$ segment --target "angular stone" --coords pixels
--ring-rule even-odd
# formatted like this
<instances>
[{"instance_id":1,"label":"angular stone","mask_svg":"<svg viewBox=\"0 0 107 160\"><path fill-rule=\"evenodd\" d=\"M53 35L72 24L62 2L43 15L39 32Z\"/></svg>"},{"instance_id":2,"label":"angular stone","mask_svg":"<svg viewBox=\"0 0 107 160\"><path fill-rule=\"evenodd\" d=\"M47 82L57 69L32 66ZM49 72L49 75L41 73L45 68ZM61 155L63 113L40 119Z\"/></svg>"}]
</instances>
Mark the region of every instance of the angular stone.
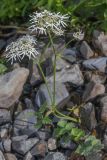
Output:
<instances>
[{"instance_id":1,"label":"angular stone","mask_svg":"<svg viewBox=\"0 0 107 160\"><path fill-rule=\"evenodd\" d=\"M48 140L48 149L51 151L57 149L56 140L56 139L51 138L49 139Z\"/></svg>"},{"instance_id":2,"label":"angular stone","mask_svg":"<svg viewBox=\"0 0 107 160\"><path fill-rule=\"evenodd\" d=\"M83 41L80 47L80 51L83 58L88 59L94 55L94 53L86 41Z\"/></svg>"},{"instance_id":3,"label":"angular stone","mask_svg":"<svg viewBox=\"0 0 107 160\"><path fill-rule=\"evenodd\" d=\"M72 63L76 62L76 58L78 53L76 49L77 48L65 48L63 52L63 58L69 62Z\"/></svg>"},{"instance_id":4,"label":"angular stone","mask_svg":"<svg viewBox=\"0 0 107 160\"><path fill-rule=\"evenodd\" d=\"M24 158L24 160L32 160L32 156L33 157L29 151Z\"/></svg>"},{"instance_id":5,"label":"angular stone","mask_svg":"<svg viewBox=\"0 0 107 160\"><path fill-rule=\"evenodd\" d=\"M0 108L8 108L16 102L19 98L22 92L24 83L25 83L29 73L29 70L24 68L20 68L16 69L11 72L4 74L6 75L0 76Z\"/></svg>"},{"instance_id":6,"label":"angular stone","mask_svg":"<svg viewBox=\"0 0 107 160\"><path fill-rule=\"evenodd\" d=\"M104 85L98 83L98 84L92 81L88 83L84 92L83 97L83 101L85 101L85 102L96 97L97 96L105 93L105 89Z\"/></svg>"},{"instance_id":7,"label":"angular stone","mask_svg":"<svg viewBox=\"0 0 107 160\"><path fill-rule=\"evenodd\" d=\"M56 83L56 88L55 101L57 106L58 104L58 107L63 107L65 104L69 99L69 94L64 84L57 82ZM36 95L36 101L35 101L38 106L41 107L44 103L48 103L46 104L50 107L52 103L51 100L51 99L46 86L45 84L42 84L39 89ZM53 85L52 83L48 83L48 85L50 92L52 98L53 96Z\"/></svg>"},{"instance_id":8,"label":"angular stone","mask_svg":"<svg viewBox=\"0 0 107 160\"><path fill-rule=\"evenodd\" d=\"M17 159L15 155L10 153L5 153L5 155L4 155L6 160L17 160Z\"/></svg>"},{"instance_id":9,"label":"angular stone","mask_svg":"<svg viewBox=\"0 0 107 160\"><path fill-rule=\"evenodd\" d=\"M54 153L50 153L46 156L44 160L66 160L65 156L61 153L60 152L56 152Z\"/></svg>"},{"instance_id":10,"label":"angular stone","mask_svg":"<svg viewBox=\"0 0 107 160\"><path fill-rule=\"evenodd\" d=\"M34 156L39 156L44 157L48 151L47 143L44 141L40 141L31 149L30 153Z\"/></svg>"},{"instance_id":11,"label":"angular stone","mask_svg":"<svg viewBox=\"0 0 107 160\"><path fill-rule=\"evenodd\" d=\"M63 68L61 71L57 72L56 73L56 81L60 83L70 82L71 83L78 86L82 85L84 82L82 73L78 65L76 64L74 65L73 65L67 68ZM53 82L53 76L49 77L47 77L48 82Z\"/></svg>"},{"instance_id":12,"label":"angular stone","mask_svg":"<svg viewBox=\"0 0 107 160\"><path fill-rule=\"evenodd\" d=\"M90 72L92 71L87 71L85 74L85 78L88 82L92 81L96 83L99 83L104 84L106 80L106 75L104 73L100 74L96 73L98 74L94 73Z\"/></svg>"},{"instance_id":13,"label":"angular stone","mask_svg":"<svg viewBox=\"0 0 107 160\"><path fill-rule=\"evenodd\" d=\"M0 39L0 50L2 50L6 45L6 41L2 39Z\"/></svg>"},{"instance_id":14,"label":"angular stone","mask_svg":"<svg viewBox=\"0 0 107 160\"><path fill-rule=\"evenodd\" d=\"M39 139L37 138L22 139L22 135L20 139L20 135L19 137L14 137L14 139L12 139L12 146L13 150L20 154L25 155L34 145L38 143Z\"/></svg>"},{"instance_id":15,"label":"angular stone","mask_svg":"<svg viewBox=\"0 0 107 160\"><path fill-rule=\"evenodd\" d=\"M65 149L75 150L77 146L76 143L75 143L69 139L67 139L67 140L62 137L59 142L60 146Z\"/></svg>"},{"instance_id":16,"label":"angular stone","mask_svg":"<svg viewBox=\"0 0 107 160\"><path fill-rule=\"evenodd\" d=\"M103 157L101 153L96 153L91 155L90 153L90 155L85 157L86 159L87 160L102 160L102 156Z\"/></svg>"},{"instance_id":17,"label":"angular stone","mask_svg":"<svg viewBox=\"0 0 107 160\"><path fill-rule=\"evenodd\" d=\"M80 108L80 112L81 122L83 126L90 130L94 129L96 127L97 123L95 116L95 112L93 104L89 102L90 103L85 104L84 106Z\"/></svg>"},{"instance_id":18,"label":"angular stone","mask_svg":"<svg viewBox=\"0 0 107 160\"><path fill-rule=\"evenodd\" d=\"M102 106L101 116L101 120L105 122L106 124L107 122L107 96L106 96L102 98L101 97L100 104L101 108Z\"/></svg>"},{"instance_id":19,"label":"angular stone","mask_svg":"<svg viewBox=\"0 0 107 160\"><path fill-rule=\"evenodd\" d=\"M107 57L100 57L98 58L94 58L87 60L86 60L83 62L83 66L87 69L93 70L97 70L104 73L106 72L107 62Z\"/></svg>"},{"instance_id":20,"label":"angular stone","mask_svg":"<svg viewBox=\"0 0 107 160\"><path fill-rule=\"evenodd\" d=\"M0 150L0 160L6 160L2 152Z\"/></svg>"},{"instance_id":21,"label":"angular stone","mask_svg":"<svg viewBox=\"0 0 107 160\"><path fill-rule=\"evenodd\" d=\"M8 111L4 109L0 109L0 125L2 125L6 123L10 123L11 122L11 118L10 111Z\"/></svg>"},{"instance_id":22,"label":"angular stone","mask_svg":"<svg viewBox=\"0 0 107 160\"><path fill-rule=\"evenodd\" d=\"M27 135L27 130L30 130L30 135L32 131L32 133L33 133L37 131L38 130L35 126L37 122L37 117L35 115L35 111L31 109L27 109L23 111L18 115L16 117L14 123L14 133L16 131L15 135L16 133L16 135L20 134L17 132L21 132L20 133L24 131L23 130L27 129L26 132Z\"/></svg>"},{"instance_id":23,"label":"angular stone","mask_svg":"<svg viewBox=\"0 0 107 160\"><path fill-rule=\"evenodd\" d=\"M11 139L5 139L3 142L3 147L6 153L7 152L11 152Z\"/></svg>"}]
</instances>

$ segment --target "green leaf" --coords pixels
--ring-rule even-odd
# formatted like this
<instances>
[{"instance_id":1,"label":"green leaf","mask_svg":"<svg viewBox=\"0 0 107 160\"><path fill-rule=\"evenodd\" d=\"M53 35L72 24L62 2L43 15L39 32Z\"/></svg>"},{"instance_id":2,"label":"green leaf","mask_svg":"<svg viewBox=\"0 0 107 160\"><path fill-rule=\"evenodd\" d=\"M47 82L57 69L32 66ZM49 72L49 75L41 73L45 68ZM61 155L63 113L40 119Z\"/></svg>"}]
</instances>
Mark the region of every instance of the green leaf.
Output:
<instances>
[{"instance_id":1,"label":"green leaf","mask_svg":"<svg viewBox=\"0 0 107 160\"><path fill-rule=\"evenodd\" d=\"M51 119L47 116L45 116L42 121L43 124L51 124L52 123Z\"/></svg>"},{"instance_id":2,"label":"green leaf","mask_svg":"<svg viewBox=\"0 0 107 160\"><path fill-rule=\"evenodd\" d=\"M0 74L2 74L7 71L7 67L3 64L0 63Z\"/></svg>"},{"instance_id":3,"label":"green leaf","mask_svg":"<svg viewBox=\"0 0 107 160\"><path fill-rule=\"evenodd\" d=\"M67 122L67 121L62 120L57 123L58 126L63 128L64 127L66 126Z\"/></svg>"},{"instance_id":4,"label":"green leaf","mask_svg":"<svg viewBox=\"0 0 107 160\"><path fill-rule=\"evenodd\" d=\"M72 123L67 123L65 127L65 130L71 131L70 130L74 127L76 126Z\"/></svg>"}]
</instances>

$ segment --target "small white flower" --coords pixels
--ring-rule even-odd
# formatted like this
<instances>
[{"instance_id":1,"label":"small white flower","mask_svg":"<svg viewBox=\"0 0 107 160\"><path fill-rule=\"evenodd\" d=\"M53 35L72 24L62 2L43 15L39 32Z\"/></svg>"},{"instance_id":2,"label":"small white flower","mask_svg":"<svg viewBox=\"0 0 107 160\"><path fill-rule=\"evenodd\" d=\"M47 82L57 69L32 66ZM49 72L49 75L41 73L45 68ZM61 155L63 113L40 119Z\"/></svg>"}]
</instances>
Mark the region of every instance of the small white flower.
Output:
<instances>
[{"instance_id":1,"label":"small white flower","mask_svg":"<svg viewBox=\"0 0 107 160\"><path fill-rule=\"evenodd\" d=\"M31 17L30 22L31 22L31 26L28 28L32 31L30 32L35 32L39 34L47 34L48 31L52 32L57 35L61 35L65 32L64 31L63 29L67 26L66 22L67 22L69 18L67 14L66 15L62 15L59 13L52 13L46 10L43 11L39 13L38 12L32 13L34 14L29 17Z\"/></svg>"},{"instance_id":2,"label":"small white flower","mask_svg":"<svg viewBox=\"0 0 107 160\"><path fill-rule=\"evenodd\" d=\"M14 42L13 42L7 46L6 50L5 51L5 57L9 60L7 61L11 61L11 64L18 59L20 62L26 55L29 59L33 58L37 58L35 57L39 54L35 48L36 43L36 39L35 41L34 37L27 35L25 36L21 36L23 37L19 38Z\"/></svg>"},{"instance_id":3,"label":"small white flower","mask_svg":"<svg viewBox=\"0 0 107 160\"><path fill-rule=\"evenodd\" d=\"M73 35L74 38L78 40L83 40L84 38L84 31L83 33L80 29L78 32L74 32Z\"/></svg>"}]
</instances>

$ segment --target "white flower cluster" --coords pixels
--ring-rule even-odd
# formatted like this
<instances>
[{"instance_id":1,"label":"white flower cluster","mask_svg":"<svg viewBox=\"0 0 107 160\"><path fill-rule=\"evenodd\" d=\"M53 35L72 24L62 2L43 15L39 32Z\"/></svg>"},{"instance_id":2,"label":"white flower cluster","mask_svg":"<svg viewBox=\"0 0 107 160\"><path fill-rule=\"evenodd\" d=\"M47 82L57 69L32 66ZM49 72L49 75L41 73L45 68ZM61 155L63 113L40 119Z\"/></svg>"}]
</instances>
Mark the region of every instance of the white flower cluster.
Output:
<instances>
[{"instance_id":1,"label":"white flower cluster","mask_svg":"<svg viewBox=\"0 0 107 160\"><path fill-rule=\"evenodd\" d=\"M52 13L46 10L43 11L39 13L38 12L32 13L34 14L30 16L31 18L30 20L31 26L28 28L32 31L30 32L35 32L39 34L47 34L48 30L50 32L52 32L56 35L61 35L65 32L64 31L63 29L67 26L66 22L67 22L69 18L67 14L66 15L62 15L59 13Z\"/></svg>"},{"instance_id":2,"label":"white flower cluster","mask_svg":"<svg viewBox=\"0 0 107 160\"><path fill-rule=\"evenodd\" d=\"M83 40L84 38L84 31L83 33L80 29L78 32L74 32L73 35L74 38L78 40Z\"/></svg>"},{"instance_id":3,"label":"white flower cluster","mask_svg":"<svg viewBox=\"0 0 107 160\"><path fill-rule=\"evenodd\" d=\"M33 58L37 58L35 57L39 54L35 48L36 43L36 39L35 41L34 37L27 35L25 36L21 36L23 37L19 38L14 42L13 42L7 46L5 53L5 57L9 60L7 61L11 61L11 64L18 59L20 62L26 55L29 59Z\"/></svg>"}]
</instances>

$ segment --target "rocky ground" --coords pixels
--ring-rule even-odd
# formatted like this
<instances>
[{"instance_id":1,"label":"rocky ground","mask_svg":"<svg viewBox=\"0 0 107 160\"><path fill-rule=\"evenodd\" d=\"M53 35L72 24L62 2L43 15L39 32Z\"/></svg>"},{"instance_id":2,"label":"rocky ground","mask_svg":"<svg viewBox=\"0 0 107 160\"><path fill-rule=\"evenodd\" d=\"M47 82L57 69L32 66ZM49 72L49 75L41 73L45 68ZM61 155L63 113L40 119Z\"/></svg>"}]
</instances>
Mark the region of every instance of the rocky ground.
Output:
<instances>
[{"instance_id":1,"label":"rocky ground","mask_svg":"<svg viewBox=\"0 0 107 160\"><path fill-rule=\"evenodd\" d=\"M33 70L31 70L30 63L25 63L21 65L17 63L10 67L10 72L0 76L0 160L84 160L85 158L73 154L77 146L77 144L70 140L67 144L61 139L59 143L53 136L53 130L54 124L60 120L56 117L52 117L53 122L52 126L45 126L40 129L36 128L37 120L35 113L46 100L49 107L51 103L47 90L47 89L39 72L37 66L33 63ZM87 132L95 132L96 136L101 139L104 145L104 149L101 154L91 157L89 157L85 160L107 160L106 154L107 150L107 83L107 36L102 33L98 31L94 31L91 44L88 44L85 40L78 43L78 42L64 49L62 53L62 58L57 58L56 87L56 103L58 107L62 112L66 112L67 107L71 109L74 105L78 105L82 104L79 115L75 115L81 117L81 121L84 128L86 128ZM53 82L52 55L52 50L48 48L45 55L45 61L42 65L45 75L46 75L49 87L52 91ZM17 38L15 31L11 36L0 39L0 47L1 53L8 43ZM59 52L64 44L64 39L62 43L54 44ZM39 47L39 51L44 44L40 42Z\"/></svg>"}]
</instances>

